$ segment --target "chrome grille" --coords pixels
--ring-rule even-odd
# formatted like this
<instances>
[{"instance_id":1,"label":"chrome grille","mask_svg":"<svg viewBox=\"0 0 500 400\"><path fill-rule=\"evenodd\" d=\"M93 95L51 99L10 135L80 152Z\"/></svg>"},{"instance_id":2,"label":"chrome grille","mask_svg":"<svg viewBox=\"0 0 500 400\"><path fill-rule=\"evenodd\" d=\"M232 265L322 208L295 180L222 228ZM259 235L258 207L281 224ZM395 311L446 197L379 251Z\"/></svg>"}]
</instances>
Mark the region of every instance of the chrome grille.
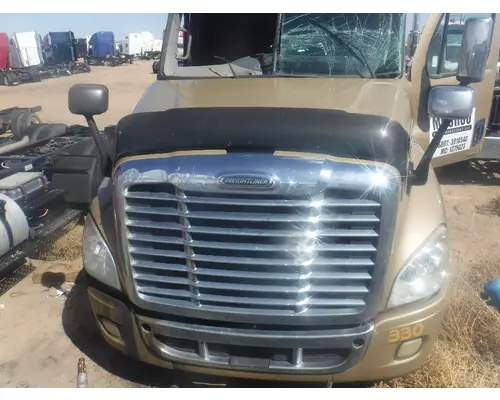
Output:
<instances>
[{"instance_id":1,"label":"chrome grille","mask_svg":"<svg viewBox=\"0 0 500 400\"><path fill-rule=\"evenodd\" d=\"M248 313L277 315L336 315L340 313L358 314L363 311L370 293L380 231L381 205L378 201L361 197L359 192L339 189L326 189L316 196L263 194L242 194L184 190L167 183L140 183L128 186L124 196L126 235L135 290L143 300L179 307L207 308L244 314Z\"/></svg>"}]
</instances>

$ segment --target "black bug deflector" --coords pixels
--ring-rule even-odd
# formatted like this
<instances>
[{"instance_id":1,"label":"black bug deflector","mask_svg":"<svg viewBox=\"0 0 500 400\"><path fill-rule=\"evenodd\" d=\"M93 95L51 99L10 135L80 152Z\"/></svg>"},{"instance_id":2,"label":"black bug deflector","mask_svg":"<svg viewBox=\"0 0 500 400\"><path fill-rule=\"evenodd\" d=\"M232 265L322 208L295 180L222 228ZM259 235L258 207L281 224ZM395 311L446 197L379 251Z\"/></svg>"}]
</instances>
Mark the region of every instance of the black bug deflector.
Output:
<instances>
[{"instance_id":1,"label":"black bug deflector","mask_svg":"<svg viewBox=\"0 0 500 400\"><path fill-rule=\"evenodd\" d=\"M410 137L403 127L396 121L381 116L357 114L334 110L294 108L220 107L216 108L183 108L164 111L131 114L121 119L117 125L114 161L127 156L164 153L177 151L217 149L231 151L260 152L287 151L317 153L341 157L383 162L394 166L402 176L406 176L410 146Z\"/></svg>"}]
</instances>

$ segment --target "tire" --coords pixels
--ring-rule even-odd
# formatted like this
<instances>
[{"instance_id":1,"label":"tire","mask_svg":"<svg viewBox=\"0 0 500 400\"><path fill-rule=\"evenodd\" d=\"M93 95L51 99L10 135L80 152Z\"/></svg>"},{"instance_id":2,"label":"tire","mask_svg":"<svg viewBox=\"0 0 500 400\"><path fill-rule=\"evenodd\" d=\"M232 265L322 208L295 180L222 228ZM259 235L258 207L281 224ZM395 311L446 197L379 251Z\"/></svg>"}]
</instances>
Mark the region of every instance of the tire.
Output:
<instances>
[{"instance_id":1,"label":"tire","mask_svg":"<svg viewBox=\"0 0 500 400\"><path fill-rule=\"evenodd\" d=\"M11 86L12 84L11 79L8 73L9 72L0 72L0 84L3 86Z\"/></svg>"},{"instance_id":2,"label":"tire","mask_svg":"<svg viewBox=\"0 0 500 400\"><path fill-rule=\"evenodd\" d=\"M39 117L36 113L32 113L26 112L21 115L20 122L20 129L23 136L25 131L30 125L42 123Z\"/></svg>"},{"instance_id":3,"label":"tire","mask_svg":"<svg viewBox=\"0 0 500 400\"><path fill-rule=\"evenodd\" d=\"M22 139L21 121L25 112L21 111L13 111L11 115L10 125L10 129L12 133L14 140L18 141Z\"/></svg>"}]
</instances>

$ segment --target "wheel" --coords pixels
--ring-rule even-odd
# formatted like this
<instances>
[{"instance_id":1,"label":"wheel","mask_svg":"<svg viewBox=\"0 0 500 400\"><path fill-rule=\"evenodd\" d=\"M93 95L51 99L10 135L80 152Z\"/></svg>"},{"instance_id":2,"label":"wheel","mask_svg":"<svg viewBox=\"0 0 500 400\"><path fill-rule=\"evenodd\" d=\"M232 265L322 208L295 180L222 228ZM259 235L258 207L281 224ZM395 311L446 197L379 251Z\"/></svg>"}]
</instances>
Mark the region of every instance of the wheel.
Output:
<instances>
[{"instance_id":1,"label":"wheel","mask_svg":"<svg viewBox=\"0 0 500 400\"><path fill-rule=\"evenodd\" d=\"M20 131L22 136L24 136L26 130L30 125L42 123L40 119L36 113L32 113L26 112L21 114L19 121L19 125Z\"/></svg>"},{"instance_id":2,"label":"wheel","mask_svg":"<svg viewBox=\"0 0 500 400\"><path fill-rule=\"evenodd\" d=\"M0 72L0 81L1 85L6 86L11 86L12 83L9 74L6 72Z\"/></svg>"},{"instance_id":3,"label":"wheel","mask_svg":"<svg viewBox=\"0 0 500 400\"><path fill-rule=\"evenodd\" d=\"M73 74L77 68L77 65L73 62L69 62L67 66L67 70L71 73L69 74Z\"/></svg>"},{"instance_id":4,"label":"wheel","mask_svg":"<svg viewBox=\"0 0 500 400\"><path fill-rule=\"evenodd\" d=\"M10 125L10 129L12 133L14 140L18 141L22 139L21 120L25 112L21 111L13 111L11 115Z\"/></svg>"}]
</instances>

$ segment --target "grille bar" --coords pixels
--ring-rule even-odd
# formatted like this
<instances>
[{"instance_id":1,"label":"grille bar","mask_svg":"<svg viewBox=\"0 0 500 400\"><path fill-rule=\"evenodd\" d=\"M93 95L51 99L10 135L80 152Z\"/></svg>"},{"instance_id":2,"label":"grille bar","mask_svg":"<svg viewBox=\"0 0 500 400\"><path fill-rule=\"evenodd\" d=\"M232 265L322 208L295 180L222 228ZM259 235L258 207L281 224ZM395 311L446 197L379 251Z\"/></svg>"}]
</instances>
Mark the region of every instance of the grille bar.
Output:
<instances>
[{"instance_id":1,"label":"grille bar","mask_svg":"<svg viewBox=\"0 0 500 400\"><path fill-rule=\"evenodd\" d=\"M207 276L231 278L245 278L255 280L288 280L292 281L301 280L307 278L311 281L316 280L356 281L361 280L371 280L371 275L364 272L350 272L312 271L307 274L302 274L293 270L278 272L238 270L231 269L201 268L197 267L195 271L197 276ZM135 270L142 269L158 274L162 272L193 272L186 265L176 264L161 263L149 261L142 261L134 260L132 264Z\"/></svg>"},{"instance_id":2,"label":"grille bar","mask_svg":"<svg viewBox=\"0 0 500 400\"><path fill-rule=\"evenodd\" d=\"M186 286L194 286L200 289L207 289L230 290L249 292L280 293L285 293L296 294L304 292L311 293L329 293L342 294L346 293L363 294L368 293L368 289L363 286L312 285L302 288L286 286L266 285L258 285L244 284L207 282L199 281L195 283L186 278L182 278L159 276L151 274L135 274L133 278L142 283L155 282Z\"/></svg>"},{"instance_id":3,"label":"grille bar","mask_svg":"<svg viewBox=\"0 0 500 400\"><path fill-rule=\"evenodd\" d=\"M279 230L269 229L229 228L208 227L198 226L185 226L179 223L147 222L149 221L129 219L126 223L127 227L132 228L137 228L167 230L180 231L188 233L194 233L220 235L249 236L282 237L305 238L309 237L310 233L304 230L290 229ZM326 230L321 228L315 231L316 237L333 237L346 238L350 237L357 238L377 238L378 234L375 230L367 229L332 229Z\"/></svg>"},{"instance_id":4,"label":"grille bar","mask_svg":"<svg viewBox=\"0 0 500 400\"><path fill-rule=\"evenodd\" d=\"M302 215L298 214L292 215L285 215L269 213L223 212L201 212L197 211L191 212L185 211L168 207L155 207L127 206L125 212L130 213L148 215L168 216L185 217L191 219L210 219L234 221L250 221L285 222L302 222L306 223L325 222L335 222L339 223L346 222L379 222L379 218L374 215L335 214L311 215Z\"/></svg>"},{"instance_id":5,"label":"grille bar","mask_svg":"<svg viewBox=\"0 0 500 400\"><path fill-rule=\"evenodd\" d=\"M267 258L235 257L223 256L215 256L199 254L189 254L185 252L153 249L144 247L131 246L129 250L131 254L171 258L184 259L194 261L202 261L223 264L238 264L261 265L272 265L285 267L300 266L309 261L309 258L303 261L299 260ZM333 258L322 259L316 258L307 265L308 267L324 265L325 266L341 266L364 267L373 266L373 261L369 258L344 259L340 258L335 259Z\"/></svg>"},{"instance_id":6,"label":"grille bar","mask_svg":"<svg viewBox=\"0 0 500 400\"><path fill-rule=\"evenodd\" d=\"M332 200L328 199L310 200L269 199L251 198L241 198L203 197L180 195L176 195L165 193L155 193L132 191L128 191L125 195L126 199L151 200L189 203L226 205L280 207L298 207L315 208L321 205L321 207L355 207L364 208L368 206L375 207L380 207L378 203L370 200L360 199Z\"/></svg>"},{"instance_id":7,"label":"grille bar","mask_svg":"<svg viewBox=\"0 0 500 400\"><path fill-rule=\"evenodd\" d=\"M182 299L163 297L156 295L150 295L141 293L137 290L142 299L152 305L163 307L174 307L191 311L195 310L210 313L215 312L225 314L220 320L226 320L228 316L236 318L241 315L244 316L243 321L247 321L249 317L260 317L270 322L269 325L278 324L282 321L275 320L279 317L283 317L290 322L291 325L311 325L310 317L329 318L333 316L356 313L363 309L359 305L355 307L319 307L311 306L306 304L301 312L301 307L287 307L279 306L271 307L256 306L253 304L241 304L221 303L207 302L203 301L198 303L198 299L193 296L190 302L187 298ZM297 316L306 318L299 322ZM335 325L330 320L326 325Z\"/></svg>"},{"instance_id":8,"label":"grille bar","mask_svg":"<svg viewBox=\"0 0 500 400\"><path fill-rule=\"evenodd\" d=\"M142 234L129 234L128 239L135 241L149 243L160 243L182 245L198 248L226 249L229 250L243 250L269 252L281 252L290 250L290 246L285 244L276 245L244 243L222 242L196 241L188 241L181 238L171 237L163 237L154 235ZM354 244L318 244L313 247L315 251L350 252L375 252L376 248L372 245ZM316 239L315 235L311 240Z\"/></svg>"},{"instance_id":9,"label":"grille bar","mask_svg":"<svg viewBox=\"0 0 500 400\"><path fill-rule=\"evenodd\" d=\"M326 307L324 306L337 307L362 307L366 304L362 299L332 298L308 298L298 303L296 299L267 298L214 295L201 293L195 294L185 290L167 289L163 289L158 287L144 286L138 285L138 292L148 295L154 295L167 296L177 298L182 298L215 303L225 303L247 305L269 306L280 307L315 306Z\"/></svg>"}]
</instances>

